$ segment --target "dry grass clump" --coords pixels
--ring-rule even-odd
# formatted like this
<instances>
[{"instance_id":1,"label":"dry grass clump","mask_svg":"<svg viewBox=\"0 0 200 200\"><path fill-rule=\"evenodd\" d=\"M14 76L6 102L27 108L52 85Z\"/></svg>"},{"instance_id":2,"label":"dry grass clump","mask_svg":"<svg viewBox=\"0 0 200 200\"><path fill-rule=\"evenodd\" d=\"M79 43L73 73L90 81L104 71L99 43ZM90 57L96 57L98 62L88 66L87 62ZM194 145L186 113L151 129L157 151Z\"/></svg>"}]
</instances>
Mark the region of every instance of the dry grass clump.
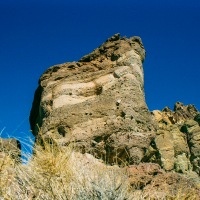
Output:
<instances>
[{"instance_id":1,"label":"dry grass clump","mask_svg":"<svg viewBox=\"0 0 200 200\"><path fill-rule=\"evenodd\" d=\"M128 175L125 171L117 166L107 166L89 154L83 154L76 152L70 147L58 147L55 143L43 142L43 147L35 144L34 151L34 155L29 160L28 164L22 164L14 165L13 160L9 156L0 158L0 199L11 200L32 200L30 199L39 200L87 200L119 200L164 199L198 199L192 192L185 196L184 197L182 191L175 196L170 196L167 191L163 191L162 197L154 190L145 191L139 190L133 190L130 186Z\"/></svg>"},{"instance_id":2,"label":"dry grass clump","mask_svg":"<svg viewBox=\"0 0 200 200\"><path fill-rule=\"evenodd\" d=\"M58 149L46 143L44 147L38 146L35 147L35 154L29 161L26 165L19 165L16 169L17 176L20 193L23 197L23 199L29 198L34 199L66 199L68 192L66 187L69 183L72 176L70 166L69 160L70 156L70 151L63 152L62 149Z\"/></svg>"},{"instance_id":3,"label":"dry grass clump","mask_svg":"<svg viewBox=\"0 0 200 200\"><path fill-rule=\"evenodd\" d=\"M6 197L9 189L10 189L9 187L12 182L14 178L14 172L13 168L15 164L14 160L8 155L6 153L2 152L0 152L0 197L2 196Z\"/></svg>"},{"instance_id":4,"label":"dry grass clump","mask_svg":"<svg viewBox=\"0 0 200 200\"><path fill-rule=\"evenodd\" d=\"M7 198L7 194L10 192L11 188L10 186L15 176L15 170L14 170L16 163L20 160L16 158L16 159L13 158L13 154L16 155L18 155L13 145L12 140L8 140L6 141L6 145L4 145L1 138L0 139L0 197L3 195L5 200ZM7 148L9 145L13 150L12 152Z\"/></svg>"},{"instance_id":5,"label":"dry grass clump","mask_svg":"<svg viewBox=\"0 0 200 200\"><path fill-rule=\"evenodd\" d=\"M134 199L131 195L130 188L127 175L124 172L120 171L118 167L115 168L107 167L102 163L88 154L84 155L74 151L69 147L59 147L56 145L44 142L42 147L37 144L34 148L34 154L26 165L20 164L12 168L14 178L10 184L6 186L4 190L0 194L0 199L36 199L53 200L51 199L59 200L63 199L64 200L85 200L114 199L118 200L125 199ZM0 182L0 187L2 187L4 183Z\"/></svg>"}]
</instances>

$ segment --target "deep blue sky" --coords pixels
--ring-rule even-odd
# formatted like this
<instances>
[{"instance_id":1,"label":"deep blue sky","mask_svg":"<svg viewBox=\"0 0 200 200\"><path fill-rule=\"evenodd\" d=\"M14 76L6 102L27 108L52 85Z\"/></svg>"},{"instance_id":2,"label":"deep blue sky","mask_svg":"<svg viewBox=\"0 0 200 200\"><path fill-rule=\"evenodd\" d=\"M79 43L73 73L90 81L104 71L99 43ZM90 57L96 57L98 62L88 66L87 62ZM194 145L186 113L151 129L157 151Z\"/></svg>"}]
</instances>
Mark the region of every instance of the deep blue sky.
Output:
<instances>
[{"instance_id":1,"label":"deep blue sky","mask_svg":"<svg viewBox=\"0 0 200 200\"><path fill-rule=\"evenodd\" d=\"M58 0L54 1L48 0L0 0L0 64L1 68L0 89L0 130L3 130L2 136L6 137L7 135L24 138L31 135L28 120L34 93L40 75L50 66L68 61L75 61L84 55L87 54L97 47L109 37L118 32L129 37L137 35L142 38L147 54L144 65L145 77L145 90L147 103L150 110L157 109L161 109L167 105L173 108L173 104L178 100L186 104L195 104L198 109L200 109L200 94L199 90L200 64L200 57L199 53L200 43L200 0L151 0L69 0Z\"/></svg>"}]
</instances>

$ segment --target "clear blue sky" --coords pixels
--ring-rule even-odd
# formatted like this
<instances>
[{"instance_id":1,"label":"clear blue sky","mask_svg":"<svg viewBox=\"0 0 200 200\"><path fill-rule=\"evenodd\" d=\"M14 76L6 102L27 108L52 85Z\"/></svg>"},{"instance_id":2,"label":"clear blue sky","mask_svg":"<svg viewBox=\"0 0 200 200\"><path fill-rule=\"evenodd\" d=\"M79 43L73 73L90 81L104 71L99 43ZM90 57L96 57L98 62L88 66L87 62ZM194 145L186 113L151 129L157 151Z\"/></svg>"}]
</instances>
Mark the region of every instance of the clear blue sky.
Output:
<instances>
[{"instance_id":1,"label":"clear blue sky","mask_svg":"<svg viewBox=\"0 0 200 200\"><path fill-rule=\"evenodd\" d=\"M84 55L87 54L97 47L109 37L118 32L129 37L137 35L142 38L147 54L144 65L145 77L145 86L146 100L150 110L161 109L167 105L173 108L173 104L178 100L186 104L195 104L198 109L200 109L200 94L199 90L200 66L200 0L151 0L69 0L58 0L54 1L48 0L0 0L0 64L1 68L0 89L0 130L5 129L2 134L3 138L8 135L20 138L25 138L31 135L28 120L34 93L40 75L50 66L68 61L75 61Z\"/></svg>"}]
</instances>

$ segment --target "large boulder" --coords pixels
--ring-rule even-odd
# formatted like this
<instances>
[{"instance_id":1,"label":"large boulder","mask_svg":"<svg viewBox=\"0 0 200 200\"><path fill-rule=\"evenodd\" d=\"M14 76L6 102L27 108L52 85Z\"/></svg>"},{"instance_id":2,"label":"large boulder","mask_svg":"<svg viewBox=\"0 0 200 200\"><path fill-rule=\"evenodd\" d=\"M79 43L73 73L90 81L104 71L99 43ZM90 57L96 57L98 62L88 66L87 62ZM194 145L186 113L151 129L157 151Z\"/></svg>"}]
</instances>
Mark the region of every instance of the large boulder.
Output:
<instances>
[{"instance_id":1,"label":"large boulder","mask_svg":"<svg viewBox=\"0 0 200 200\"><path fill-rule=\"evenodd\" d=\"M89 54L83 57L77 62L70 62L50 67L41 77L39 81L39 86L36 91L30 116L30 122L33 133L36 137L38 142L40 142L40 137L47 138L53 137L57 144L62 145L67 145L71 143L75 148L83 153L87 152L110 163L126 164L126 162L136 164L140 162L154 135L155 129L155 124L145 102L144 93L144 81L143 68L142 64L145 57L145 51L141 39L137 37L128 38L115 34L99 47Z\"/></svg>"}]
</instances>

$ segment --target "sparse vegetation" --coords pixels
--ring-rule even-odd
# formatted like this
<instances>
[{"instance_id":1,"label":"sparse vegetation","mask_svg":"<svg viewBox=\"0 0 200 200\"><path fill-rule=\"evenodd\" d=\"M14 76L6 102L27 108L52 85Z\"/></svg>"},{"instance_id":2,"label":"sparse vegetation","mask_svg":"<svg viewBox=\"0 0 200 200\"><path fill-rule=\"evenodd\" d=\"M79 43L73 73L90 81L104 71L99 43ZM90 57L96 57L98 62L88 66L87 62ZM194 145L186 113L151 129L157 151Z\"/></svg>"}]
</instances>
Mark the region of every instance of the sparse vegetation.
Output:
<instances>
[{"instance_id":1,"label":"sparse vegetation","mask_svg":"<svg viewBox=\"0 0 200 200\"><path fill-rule=\"evenodd\" d=\"M35 145L34 150L34 155L30 158L28 164L15 164L13 160L6 154L1 153L0 162L0 199L11 200L11 199L28 200L33 199L38 200L42 199L47 200L102 200L114 200L165 199L198 199L195 195L191 188L191 193L184 194L184 191L180 190L174 197L170 196L167 191L163 191L162 197L153 189L145 192L131 188L130 186L128 176L125 171L117 166L106 166L102 163L89 155L83 155L74 151L71 147L59 147L53 144L46 143L45 141L43 147ZM25 155L29 157L31 155Z\"/></svg>"}]
</instances>

